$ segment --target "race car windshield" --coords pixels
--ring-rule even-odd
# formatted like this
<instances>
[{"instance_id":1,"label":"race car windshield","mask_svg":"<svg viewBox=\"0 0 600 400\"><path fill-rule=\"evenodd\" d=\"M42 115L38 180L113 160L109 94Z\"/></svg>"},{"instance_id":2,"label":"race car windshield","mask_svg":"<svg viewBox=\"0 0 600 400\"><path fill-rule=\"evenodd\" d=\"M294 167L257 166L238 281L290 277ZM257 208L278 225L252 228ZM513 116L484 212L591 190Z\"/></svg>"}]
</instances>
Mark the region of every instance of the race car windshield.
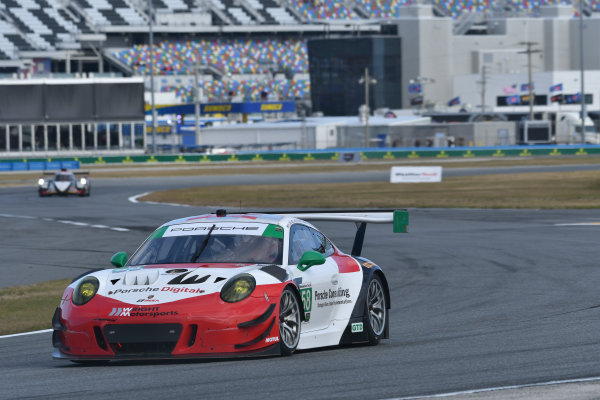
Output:
<instances>
[{"instance_id":1,"label":"race car windshield","mask_svg":"<svg viewBox=\"0 0 600 400\"><path fill-rule=\"evenodd\" d=\"M241 263L282 264L283 238L264 236L225 234L214 235L199 235L160 237L150 237L131 258L128 265L132 266L139 265L197 263Z\"/></svg>"},{"instance_id":2,"label":"race car windshield","mask_svg":"<svg viewBox=\"0 0 600 400\"><path fill-rule=\"evenodd\" d=\"M73 177L72 175L66 174L56 174L54 180L58 182L65 182L72 181Z\"/></svg>"}]
</instances>

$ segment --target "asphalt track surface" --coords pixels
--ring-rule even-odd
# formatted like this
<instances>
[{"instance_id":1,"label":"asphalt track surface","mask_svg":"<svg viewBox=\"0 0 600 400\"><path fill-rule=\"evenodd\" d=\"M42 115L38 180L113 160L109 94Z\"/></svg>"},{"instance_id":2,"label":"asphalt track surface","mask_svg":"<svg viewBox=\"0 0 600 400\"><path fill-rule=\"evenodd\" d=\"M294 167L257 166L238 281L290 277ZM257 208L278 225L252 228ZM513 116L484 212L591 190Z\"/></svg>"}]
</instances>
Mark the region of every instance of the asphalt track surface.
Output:
<instances>
[{"instance_id":1,"label":"asphalt track surface","mask_svg":"<svg viewBox=\"0 0 600 400\"><path fill-rule=\"evenodd\" d=\"M392 235L390 225L369 225L363 254L384 267L391 289L391 338L374 347L362 346L298 352L289 358L275 357L254 359L147 362L116 362L98 368L51 360L50 332L0 339L0 399L153 399L157 398L252 399L286 396L311 399L387 399L600 376L600 299L597 288L600 282L599 248L600 236L600 210L524 210L410 209L410 234ZM238 175L234 176L92 180L92 197L39 198L34 187L0 188L0 287L71 277L92 268L107 267L110 256L121 249L131 253L156 226L172 218L202 213L207 209L130 202L127 198L144 192L168 188L220 184L289 182L290 176ZM387 180L388 174L371 172L362 174L294 174L294 182L315 182ZM341 249L349 250L354 232L345 223L318 224Z\"/></svg>"}]
</instances>

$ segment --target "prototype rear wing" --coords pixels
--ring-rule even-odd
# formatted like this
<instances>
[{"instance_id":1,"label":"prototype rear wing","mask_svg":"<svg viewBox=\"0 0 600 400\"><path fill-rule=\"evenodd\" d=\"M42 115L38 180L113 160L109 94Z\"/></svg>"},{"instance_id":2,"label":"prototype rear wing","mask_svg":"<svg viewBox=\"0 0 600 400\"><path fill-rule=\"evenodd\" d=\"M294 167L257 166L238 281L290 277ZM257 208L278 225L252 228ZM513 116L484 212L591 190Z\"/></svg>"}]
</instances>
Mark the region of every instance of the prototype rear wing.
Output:
<instances>
[{"instance_id":1,"label":"prototype rear wing","mask_svg":"<svg viewBox=\"0 0 600 400\"><path fill-rule=\"evenodd\" d=\"M288 216L310 221L343 221L354 222L357 227L356 233L351 254L356 257L361 255L366 229L367 223L389 223L393 224L393 233L408 233L408 211L404 209L396 210L391 210L345 210L333 211L329 210L319 211L295 211L273 212L275 214Z\"/></svg>"},{"instance_id":2,"label":"prototype rear wing","mask_svg":"<svg viewBox=\"0 0 600 400\"><path fill-rule=\"evenodd\" d=\"M88 175L91 173L88 171L71 171L76 175ZM53 176L58 172L54 171L45 171L44 170L43 175Z\"/></svg>"}]
</instances>

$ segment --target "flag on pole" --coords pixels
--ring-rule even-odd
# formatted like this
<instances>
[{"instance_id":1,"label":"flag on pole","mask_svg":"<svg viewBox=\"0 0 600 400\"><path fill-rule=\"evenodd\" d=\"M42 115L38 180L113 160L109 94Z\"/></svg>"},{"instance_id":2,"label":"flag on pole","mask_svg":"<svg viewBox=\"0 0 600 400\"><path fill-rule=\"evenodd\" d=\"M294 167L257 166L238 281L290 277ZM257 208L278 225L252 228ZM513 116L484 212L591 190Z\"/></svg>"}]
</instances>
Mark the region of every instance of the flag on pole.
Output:
<instances>
[{"instance_id":1,"label":"flag on pole","mask_svg":"<svg viewBox=\"0 0 600 400\"><path fill-rule=\"evenodd\" d=\"M554 85L550 87L550 92L562 91L563 90L562 83L560 83L555 85Z\"/></svg>"},{"instance_id":2,"label":"flag on pole","mask_svg":"<svg viewBox=\"0 0 600 400\"><path fill-rule=\"evenodd\" d=\"M581 98L581 94L579 93L578 93L571 95L567 95L565 99L566 101L566 103L575 103L580 102Z\"/></svg>"},{"instance_id":3,"label":"flag on pole","mask_svg":"<svg viewBox=\"0 0 600 400\"><path fill-rule=\"evenodd\" d=\"M510 105L516 104L520 104L520 96L516 95L512 95L514 96L507 96L506 99L506 103Z\"/></svg>"},{"instance_id":4,"label":"flag on pole","mask_svg":"<svg viewBox=\"0 0 600 400\"><path fill-rule=\"evenodd\" d=\"M421 83L411 83L410 85L409 83L408 89L409 93L420 93L422 92L422 88Z\"/></svg>"},{"instance_id":5,"label":"flag on pole","mask_svg":"<svg viewBox=\"0 0 600 400\"><path fill-rule=\"evenodd\" d=\"M503 92L506 94L513 94L517 93L517 84L512 84L514 85L508 86L503 88Z\"/></svg>"},{"instance_id":6,"label":"flag on pole","mask_svg":"<svg viewBox=\"0 0 600 400\"><path fill-rule=\"evenodd\" d=\"M521 84L521 91L528 91L530 90L529 85L528 83L524 84ZM534 90L535 86L532 82L532 88L530 89Z\"/></svg>"},{"instance_id":7,"label":"flag on pole","mask_svg":"<svg viewBox=\"0 0 600 400\"><path fill-rule=\"evenodd\" d=\"M448 106L460 105L460 97L458 96L448 101Z\"/></svg>"}]
</instances>

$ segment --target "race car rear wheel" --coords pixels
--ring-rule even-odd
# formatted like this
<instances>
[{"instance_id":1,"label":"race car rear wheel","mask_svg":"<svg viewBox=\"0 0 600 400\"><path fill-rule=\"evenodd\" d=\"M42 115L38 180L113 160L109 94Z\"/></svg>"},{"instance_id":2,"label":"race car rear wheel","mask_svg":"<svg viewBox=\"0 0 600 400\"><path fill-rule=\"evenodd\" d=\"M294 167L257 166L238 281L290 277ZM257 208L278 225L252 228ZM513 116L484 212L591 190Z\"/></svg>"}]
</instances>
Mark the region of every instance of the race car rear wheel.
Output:
<instances>
[{"instance_id":1,"label":"race car rear wheel","mask_svg":"<svg viewBox=\"0 0 600 400\"><path fill-rule=\"evenodd\" d=\"M385 292L384 286L379 276L374 274L369 283L367 295L367 311L368 315L367 322L367 331L370 345L376 345L383 336L385 331L387 318L388 317L387 313Z\"/></svg>"},{"instance_id":2,"label":"race car rear wheel","mask_svg":"<svg viewBox=\"0 0 600 400\"><path fill-rule=\"evenodd\" d=\"M298 298L290 288L285 288L282 293L280 302L279 321L279 332L281 353L284 355L291 355L295 350L298 344L300 336L300 328L301 318L299 302Z\"/></svg>"}]
</instances>

